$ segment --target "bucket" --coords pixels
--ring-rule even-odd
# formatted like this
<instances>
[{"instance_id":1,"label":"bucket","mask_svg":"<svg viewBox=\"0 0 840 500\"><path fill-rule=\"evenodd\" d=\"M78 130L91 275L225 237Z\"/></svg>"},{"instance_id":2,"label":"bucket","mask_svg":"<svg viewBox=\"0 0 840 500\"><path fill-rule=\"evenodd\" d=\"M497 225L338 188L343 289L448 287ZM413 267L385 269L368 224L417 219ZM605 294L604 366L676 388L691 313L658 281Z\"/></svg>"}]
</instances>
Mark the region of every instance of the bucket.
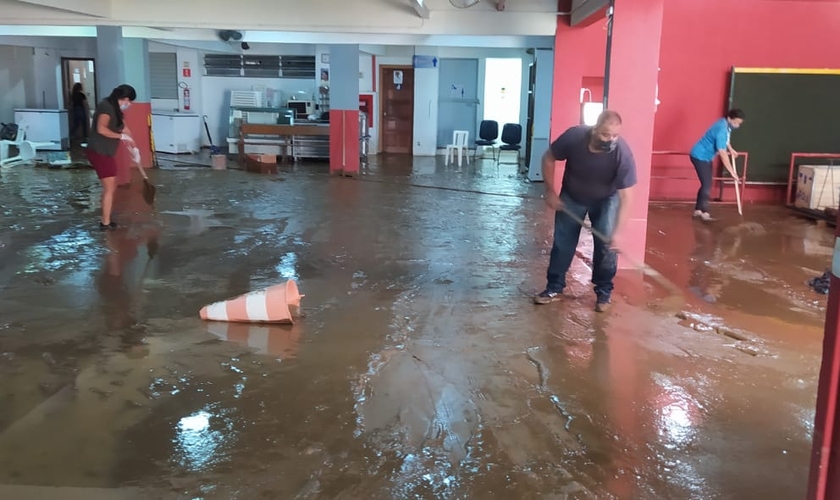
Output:
<instances>
[{"instance_id":1,"label":"bucket","mask_svg":"<svg viewBox=\"0 0 840 500\"><path fill-rule=\"evenodd\" d=\"M212 170L225 170L227 165L227 156L222 154L217 155L211 155L212 165Z\"/></svg>"},{"instance_id":2,"label":"bucket","mask_svg":"<svg viewBox=\"0 0 840 500\"><path fill-rule=\"evenodd\" d=\"M300 295L296 284L292 279L284 283L272 286L265 289L252 292L208 305L201 309L200 316L202 320L250 323L294 323L291 307L299 308L302 295Z\"/></svg>"}]
</instances>

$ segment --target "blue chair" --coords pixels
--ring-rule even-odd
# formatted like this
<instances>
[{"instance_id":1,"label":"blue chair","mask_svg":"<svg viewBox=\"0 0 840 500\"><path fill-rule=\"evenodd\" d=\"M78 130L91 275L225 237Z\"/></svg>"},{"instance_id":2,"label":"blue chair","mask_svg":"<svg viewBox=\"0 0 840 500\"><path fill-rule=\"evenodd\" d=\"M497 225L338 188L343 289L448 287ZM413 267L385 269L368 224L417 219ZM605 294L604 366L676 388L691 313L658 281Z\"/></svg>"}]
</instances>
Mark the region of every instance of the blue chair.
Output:
<instances>
[{"instance_id":1,"label":"blue chair","mask_svg":"<svg viewBox=\"0 0 840 500\"><path fill-rule=\"evenodd\" d=\"M516 165L520 164L522 133L522 128L520 124L513 124L509 123L504 125L501 136L501 140L503 144L499 147L500 152L497 161L497 166L502 163L511 164L508 162L501 162L501 151L516 151L517 155L517 160Z\"/></svg>"},{"instance_id":2,"label":"blue chair","mask_svg":"<svg viewBox=\"0 0 840 500\"><path fill-rule=\"evenodd\" d=\"M498 122L491 120L483 120L480 124L478 138L475 142L476 148L475 148L473 160L475 160L479 145L480 147L492 147L493 159L496 160L495 144L499 134Z\"/></svg>"}]
</instances>

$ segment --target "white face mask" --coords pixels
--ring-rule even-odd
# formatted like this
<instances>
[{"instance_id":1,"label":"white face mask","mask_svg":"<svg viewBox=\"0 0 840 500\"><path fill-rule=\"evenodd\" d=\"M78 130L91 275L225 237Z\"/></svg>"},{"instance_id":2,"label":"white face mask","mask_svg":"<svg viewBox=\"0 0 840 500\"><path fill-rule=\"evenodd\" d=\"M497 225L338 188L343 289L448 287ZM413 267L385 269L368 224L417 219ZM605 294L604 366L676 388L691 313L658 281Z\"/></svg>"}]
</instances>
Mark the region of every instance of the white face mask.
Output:
<instances>
[{"instance_id":1,"label":"white face mask","mask_svg":"<svg viewBox=\"0 0 840 500\"><path fill-rule=\"evenodd\" d=\"M130 104L122 104L119 106L122 111L126 111L130 106Z\"/></svg>"}]
</instances>

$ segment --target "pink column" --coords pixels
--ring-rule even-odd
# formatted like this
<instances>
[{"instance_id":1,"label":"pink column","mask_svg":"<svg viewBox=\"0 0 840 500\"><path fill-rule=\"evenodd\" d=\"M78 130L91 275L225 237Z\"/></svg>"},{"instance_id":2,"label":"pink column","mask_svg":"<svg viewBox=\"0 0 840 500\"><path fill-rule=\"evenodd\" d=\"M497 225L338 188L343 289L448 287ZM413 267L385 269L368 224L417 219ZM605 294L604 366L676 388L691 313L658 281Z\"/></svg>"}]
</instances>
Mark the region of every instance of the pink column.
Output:
<instances>
[{"instance_id":1,"label":"pink column","mask_svg":"<svg viewBox=\"0 0 840 500\"><path fill-rule=\"evenodd\" d=\"M623 231L627 247L624 252L635 261L644 262L650 187L655 106L664 0L616 0L614 16L611 62L608 86L609 90L609 108L619 112L623 119L622 135L631 147L637 164L638 181L629 224ZM623 268L632 267L623 259L619 265Z\"/></svg>"},{"instance_id":2,"label":"pink column","mask_svg":"<svg viewBox=\"0 0 840 500\"><path fill-rule=\"evenodd\" d=\"M833 261L824 332L823 353L818 389L808 492L806 499L811 500L826 500L840 498L840 412L838 412L838 398L840 394L840 335L840 281L836 273L840 263L836 254ZM835 231L835 237L840 239L840 224Z\"/></svg>"},{"instance_id":3,"label":"pink column","mask_svg":"<svg viewBox=\"0 0 840 500\"><path fill-rule=\"evenodd\" d=\"M360 144L359 131L359 46L351 44L330 45L331 73L328 77L330 82L330 163L330 172L345 176L356 176L360 170L360 162L359 149Z\"/></svg>"},{"instance_id":4,"label":"pink column","mask_svg":"<svg viewBox=\"0 0 840 500\"><path fill-rule=\"evenodd\" d=\"M331 109L330 114L330 173L346 176L355 176L359 174L360 168L359 112L358 110L345 110Z\"/></svg>"},{"instance_id":5,"label":"pink column","mask_svg":"<svg viewBox=\"0 0 840 500\"><path fill-rule=\"evenodd\" d=\"M151 113L151 107L150 103L145 103L135 102L124 114L125 125L130 129L136 145L140 151L141 157L140 165L146 168L151 168L153 164L150 140L151 134L149 122L149 118ZM131 170L134 165L127 148L125 144L121 143L116 155L118 167L117 181L118 185L125 185L130 183L133 176Z\"/></svg>"}]
</instances>

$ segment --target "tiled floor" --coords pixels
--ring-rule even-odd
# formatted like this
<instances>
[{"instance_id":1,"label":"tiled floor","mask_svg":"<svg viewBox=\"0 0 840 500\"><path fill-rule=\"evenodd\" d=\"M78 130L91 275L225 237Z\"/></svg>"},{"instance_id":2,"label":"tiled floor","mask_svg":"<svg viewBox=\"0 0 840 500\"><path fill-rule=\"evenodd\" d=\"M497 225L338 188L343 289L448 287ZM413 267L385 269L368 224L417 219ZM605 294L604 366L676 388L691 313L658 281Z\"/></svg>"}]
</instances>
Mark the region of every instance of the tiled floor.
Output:
<instances>
[{"instance_id":1,"label":"tiled floor","mask_svg":"<svg viewBox=\"0 0 840 500\"><path fill-rule=\"evenodd\" d=\"M97 228L99 186L92 171L20 167L0 171L0 465L0 498L277 498L793 499L804 496L825 300L804 284L828 265L833 239L829 231L772 207L748 207L745 219L723 207L714 226L692 222L688 208L654 205L650 212L648 262L684 290L680 317L663 307L666 291L630 272L620 275L613 311L594 314L588 264L591 240L584 236L564 302L537 308L530 297L543 286L553 218L537 197L542 187L524 182L514 167L486 161L458 168L439 159L374 158L357 180L328 176L326 163L283 166L269 175L184 165L200 158L162 158L164 168L150 172L159 194L155 212L140 199L137 183L118 192L118 231L102 233ZM292 327L254 327L204 323L197 318L202 305L286 280L298 280L305 316Z\"/></svg>"}]
</instances>

